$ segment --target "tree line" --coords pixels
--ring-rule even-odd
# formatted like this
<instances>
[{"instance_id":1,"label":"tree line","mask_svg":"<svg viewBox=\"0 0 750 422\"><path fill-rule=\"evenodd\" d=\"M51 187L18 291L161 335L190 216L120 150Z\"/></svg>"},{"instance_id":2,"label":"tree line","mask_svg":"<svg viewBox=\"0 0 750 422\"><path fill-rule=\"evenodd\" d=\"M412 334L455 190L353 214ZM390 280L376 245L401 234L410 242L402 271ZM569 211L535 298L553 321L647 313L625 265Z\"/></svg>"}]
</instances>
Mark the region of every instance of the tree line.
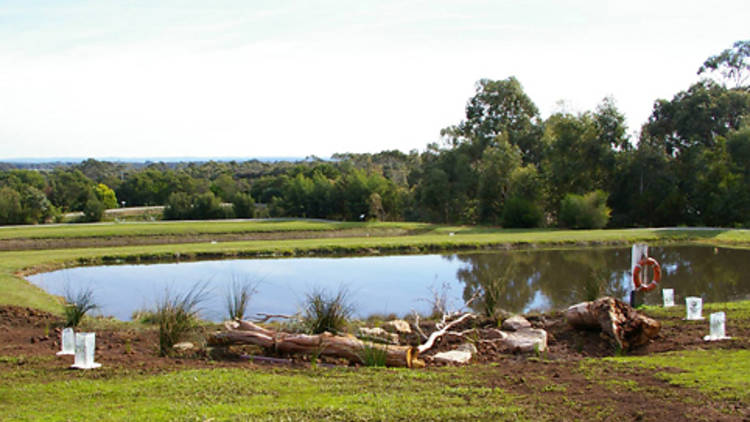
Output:
<instances>
[{"instance_id":1,"label":"tree line","mask_svg":"<svg viewBox=\"0 0 750 422\"><path fill-rule=\"evenodd\" d=\"M465 119L440 131L441 142L428 145L424 152L383 151L371 154L335 154L330 161L313 157L297 162L218 162L134 165L93 160L42 170L7 168L0 171L0 224L53 222L61 212L82 211L87 222L101 219L104 209L122 206L165 205L164 219L188 219L267 216L317 217L344 220L403 220L527 227L554 226L577 228L694 225L750 227L750 86L746 85L750 67L750 41L738 41L733 47L707 59L697 72L704 77L669 99L658 99L638 135L631 137L613 98L605 98L594 110L575 113L559 111L544 119L515 76L502 80L481 79L466 106Z\"/></svg>"}]
</instances>

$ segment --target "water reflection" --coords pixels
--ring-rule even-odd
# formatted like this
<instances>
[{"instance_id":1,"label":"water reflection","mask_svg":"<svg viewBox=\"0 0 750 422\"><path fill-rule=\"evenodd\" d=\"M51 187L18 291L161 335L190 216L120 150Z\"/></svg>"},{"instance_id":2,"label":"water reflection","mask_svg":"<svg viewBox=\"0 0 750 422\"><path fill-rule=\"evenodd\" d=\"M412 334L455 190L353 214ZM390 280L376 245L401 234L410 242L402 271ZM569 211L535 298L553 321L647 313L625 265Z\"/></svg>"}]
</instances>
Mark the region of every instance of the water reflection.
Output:
<instances>
[{"instance_id":1,"label":"water reflection","mask_svg":"<svg viewBox=\"0 0 750 422\"><path fill-rule=\"evenodd\" d=\"M225 311L223 295L233 279L240 278L260 281L257 294L252 299L250 312L293 313L300 309L302 299L312 286L333 290L345 284L352 293L357 317L375 313L404 315L414 311L427 314L430 310L431 289L444 285L448 287L446 297L453 308L471 298L473 310L489 315L501 310L513 312L559 309L606 294L625 299L630 291L630 248L592 248L580 249L513 251L449 255L364 257L356 258L297 258L213 261L173 264L110 266L74 268L32 276L29 280L54 294L62 294L65 288L74 289L92 287L104 314L127 320L135 309L147 307L168 287L175 293L196 283L209 281L215 295L206 306L205 317L220 321ZM706 302L750 299L750 251L696 246L651 247L650 254L661 263L663 271L661 286L675 289L675 302L681 304L686 296L700 296ZM660 304L660 288L645 296L645 303Z\"/></svg>"},{"instance_id":2,"label":"water reflection","mask_svg":"<svg viewBox=\"0 0 750 422\"><path fill-rule=\"evenodd\" d=\"M610 295L624 299L628 297L631 288L630 249L616 248L601 248L590 250L520 251L501 253L456 255L447 259L457 259L465 264L457 273L457 278L463 285L463 298L467 301L474 297L471 307L477 312L490 315L501 309L513 312L527 312L535 310L560 309L581 301L591 300L602 295ZM663 271L661 287L675 288L677 304L682 302L686 296L701 296L706 302L729 301L750 298L750 251L693 246L676 247L652 247L649 254L661 263ZM660 304L660 288L645 295L645 303Z\"/></svg>"}]
</instances>

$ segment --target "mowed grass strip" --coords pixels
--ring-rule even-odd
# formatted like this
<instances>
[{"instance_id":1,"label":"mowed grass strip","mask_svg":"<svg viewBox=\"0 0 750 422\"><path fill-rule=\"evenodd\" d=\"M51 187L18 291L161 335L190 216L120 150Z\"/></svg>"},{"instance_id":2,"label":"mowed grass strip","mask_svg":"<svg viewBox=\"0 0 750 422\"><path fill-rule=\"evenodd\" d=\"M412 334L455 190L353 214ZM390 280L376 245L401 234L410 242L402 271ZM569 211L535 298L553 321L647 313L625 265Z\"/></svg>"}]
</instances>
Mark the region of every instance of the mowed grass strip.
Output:
<instances>
[{"instance_id":1,"label":"mowed grass strip","mask_svg":"<svg viewBox=\"0 0 750 422\"><path fill-rule=\"evenodd\" d=\"M262 220L234 220L184 221L132 222L114 222L79 224L35 225L37 226L0 226L0 240L19 239L44 239L75 238L159 236L184 236L204 234L227 234L304 231L316 231L386 229L422 230L432 226L424 223L383 222L379 223L359 222L341 222L305 219L264 219Z\"/></svg>"},{"instance_id":2,"label":"mowed grass strip","mask_svg":"<svg viewBox=\"0 0 750 422\"><path fill-rule=\"evenodd\" d=\"M137 375L98 379L94 373L52 381L27 380L23 383L0 381L0 414L6 420L208 420L331 420L338 421L383 420L403 421L412 420L523 420L523 410L512 404L514 398L500 389L483 386L482 380L458 368L424 371L401 369L358 369L336 368L327 370L279 371L235 369L189 370L159 375Z\"/></svg>"}]
</instances>

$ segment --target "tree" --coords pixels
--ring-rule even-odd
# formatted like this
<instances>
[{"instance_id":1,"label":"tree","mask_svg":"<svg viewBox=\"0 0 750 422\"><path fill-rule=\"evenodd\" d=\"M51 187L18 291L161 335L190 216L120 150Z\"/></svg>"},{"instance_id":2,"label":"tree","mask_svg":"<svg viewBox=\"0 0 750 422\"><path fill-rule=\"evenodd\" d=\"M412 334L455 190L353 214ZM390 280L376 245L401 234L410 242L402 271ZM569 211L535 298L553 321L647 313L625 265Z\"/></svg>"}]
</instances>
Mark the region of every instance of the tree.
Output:
<instances>
[{"instance_id":1,"label":"tree","mask_svg":"<svg viewBox=\"0 0 750 422\"><path fill-rule=\"evenodd\" d=\"M23 223L23 214L20 194L8 186L0 188L0 224L6 225L9 224L19 224Z\"/></svg>"},{"instance_id":2,"label":"tree","mask_svg":"<svg viewBox=\"0 0 750 422\"><path fill-rule=\"evenodd\" d=\"M750 92L727 89L708 79L692 85L687 91L678 92L670 101L659 99L654 104L652 113L642 130L642 140L665 150L667 154L676 157L692 148L713 147L716 136L726 136L730 131L739 129L750 112Z\"/></svg>"},{"instance_id":3,"label":"tree","mask_svg":"<svg viewBox=\"0 0 750 422\"><path fill-rule=\"evenodd\" d=\"M106 185L100 182L95 188L95 193L97 198L103 205L107 209L117 208L118 204L116 196L114 191Z\"/></svg>"},{"instance_id":4,"label":"tree","mask_svg":"<svg viewBox=\"0 0 750 422\"><path fill-rule=\"evenodd\" d=\"M524 162L538 163L541 158L541 146L539 142L541 131L539 112L536 106L524 92L520 82L512 76L504 80L496 81L485 79L479 80L476 85L476 93L469 101L466 107L466 119L457 125L442 129L441 135L446 136L453 146L466 142L472 146L469 151L472 160L479 159L486 147L493 145L498 135L504 135L507 141L521 150Z\"/></svg>"},{"instance_id":5,"label":"tree","mask_svg":"<svg viewBox=\"0 0 750 422\"><path fill-rule=\"evenodd\" d=\"M511 177L513 172L521 166L522 159L520 150L503 139L497 139L495 145L486 149L479 164L479 183L478 192L480 221L488 223L500 224L504 204L511 188Z\"/></svg>"},{"instance_id":6,"label":"tree","mask_svg":"<svg viewBox=\"0 0 750 422\"><path fill-rule=\"evenodd\" d=\"M84 220L88 222L97 222L102 220L106 207L102 202L94 198L90 198L85 204L83 208Z\"/></svg>"},{"instance_id":7,"label":"tree","mask_svg":"<svg viewBox=\"0 0 750 422\"><path fill-rule=\"evenodd\" d=\"M750 75L750 39L743 41L736 41L731 48L727 49L716 55L709 57L698 70L697 74L702 74L708 72L719 72L724 79L734 82L736 88L741 88Z\"/></svg>"},{"instance_id":8,"label":"tree","mask_svg":"<svg viewBox=\"0 0 750 422\"><path fill-rule=\"evenodd\" d=\"M231 201L233 206L232 205L233 212L235 217L240 218L251 218L255 217L255 202L250 194L240 192L240 193L235 194Z\"/></svg>"}]
</instances>

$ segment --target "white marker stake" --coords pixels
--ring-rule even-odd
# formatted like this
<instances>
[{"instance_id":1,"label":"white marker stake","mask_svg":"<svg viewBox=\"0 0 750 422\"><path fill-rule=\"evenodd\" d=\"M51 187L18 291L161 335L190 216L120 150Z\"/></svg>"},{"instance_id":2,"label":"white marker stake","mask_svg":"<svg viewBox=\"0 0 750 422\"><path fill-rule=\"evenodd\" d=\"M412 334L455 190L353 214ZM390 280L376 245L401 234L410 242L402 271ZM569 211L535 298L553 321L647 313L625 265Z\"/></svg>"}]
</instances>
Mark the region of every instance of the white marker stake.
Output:
<instances>
[{"instance_id":1,"label":"white marker stake","mask_svg":"<svg viewBox=\"0 0 750 422\"><path fill-rule=\"evenodd\" d=\"M55 354L59 356L64 355L75 355L75 333L73 328L66 328L62 330L61 339L61 350Z\"/></svg>"},{"instance_id":2,"label":"white marker stake","mask_svg":"<svg viewBox=\"0 0 750 422\"><path fill-rule=\"evenodd\" d=\"M702 298L698 297L686 297L686 305L687 315L686 320L703 320L702 313Z\"/></svg>"},{"instance_id":3,"label":"white marker stake","mask_svg":"<svg viewBox=\"0 0 750 422\"><path fill-rule=\"evenodd\" d=\"M674 301L674 290L672 289L664 289L662 290L663 300L663 306L666 307L671 307L675 306Z\"/></svg>"},{"instance_id":4,"label":"white marker stake","mask_svg":"<svg viewBox=\"0 0 750 422\"><path fill-rule=\"evenodd\" d=\"M75 337L75 356L74 363L70 368L83 369L92 369L100 367L102 365L94 362L95 342L95 333L78 333Z\"/></svg>"},{"instance_id":5,"label":"white marker stake","mask_svg":"<svg viewBox=\"0 0 750 422\"><path fill-rule=\"evenodd\" d=\"M704 341L709 341L726 340L731 338L725 335L725 312L718 312L710 314L710 334L704 337Z\"/></svg>"}]
</instances>

